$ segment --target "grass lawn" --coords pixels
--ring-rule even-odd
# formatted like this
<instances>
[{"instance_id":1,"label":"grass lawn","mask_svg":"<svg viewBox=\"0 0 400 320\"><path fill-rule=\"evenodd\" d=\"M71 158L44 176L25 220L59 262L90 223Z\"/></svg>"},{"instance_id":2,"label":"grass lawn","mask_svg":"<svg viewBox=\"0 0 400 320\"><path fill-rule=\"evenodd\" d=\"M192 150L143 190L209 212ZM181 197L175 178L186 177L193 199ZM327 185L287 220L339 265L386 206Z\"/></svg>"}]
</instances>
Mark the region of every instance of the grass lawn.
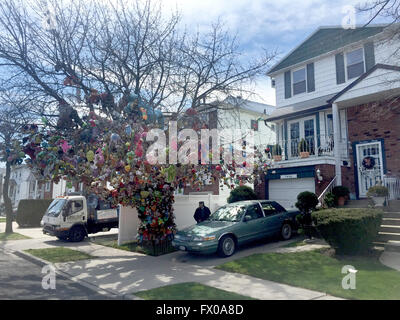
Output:
<instances>
[{"instance_id":1,"label":"grass lawn","mask_svg":"<svg viewBox=\"0 0 400 320\"><path fill-rule=\"evenodd\" d=\"M212 287L204 285L199 283L193 282L189 282L187 283L183 283L165 286L141 292L135 293L135 295L142 298L146 300L254 300L252 298Z\"/></svg>"},{"instance_id":2,"label":"grass lawn","mask_svg":"<svg viewBox=\"0 0 400 320\"><path fill-rule=\"evenodd\" d=\"M17 233L14 232L9 234L4 233L0 233L0 241L16 240L31 239L30 237Z\"/></svg>"},{"instance_id":3,"label":"grass lawn","mask_svg":"<svg viewBox=\"0 0 400 320\"><path fill-rule=\"evenodd\" d=\"M314 290L349 299L400 299L400 272L385 266L381 264L376 256L362 256L352 257L348 256L336 257L330 257L321 253L321 249L312 251L289 253L278 253L256 254L217 266L217 268L222 270L244 274L263 279L270 280L295 286ZM342 280L345 275L341 273L342 267L346 265L353 265L358 272L356 274L356 289L352 290L344 290L341 285Z\"/></svg>"},{"instance_id":4,"label":"grass lawn","mask_svg":"<svg viewBox=\"0 0 400 320\"><path fill-rule=\"evenodd\" d=\"M155 256L162 254L170 253L175 251L175 250L172 246L168 247L167 251L164 253L160 253L156 252L151 248L147 248L139 245L136 241L124 244L123 244L119 246L117 240L109 237L96 237L90 240L93 242L93 243L118 249L132 252L136 252Z\"/></svg>"},{"instance_id":5,"label":"grass lawn","mask_svg":"<svg viewBox=\"0 0 400 320\"><path fill-rule=\"evenodd\" d=\"M5 223L6 222L6 218L2 217L0 217L0 223Z\"/></svg>"},{"instance_id":6,"label":"grass lawn","mask_svg":"<svg viewBox=\"0 0 400 320\"><path fill-rule=\"evenodd\" d=\"M53 263L65 262L89 259L94 258L90 255L86 254L86 253L71 249L62 247L56 248L34 249L29 249L24 251L37 257Z\"/></svg>"}]
</instances>

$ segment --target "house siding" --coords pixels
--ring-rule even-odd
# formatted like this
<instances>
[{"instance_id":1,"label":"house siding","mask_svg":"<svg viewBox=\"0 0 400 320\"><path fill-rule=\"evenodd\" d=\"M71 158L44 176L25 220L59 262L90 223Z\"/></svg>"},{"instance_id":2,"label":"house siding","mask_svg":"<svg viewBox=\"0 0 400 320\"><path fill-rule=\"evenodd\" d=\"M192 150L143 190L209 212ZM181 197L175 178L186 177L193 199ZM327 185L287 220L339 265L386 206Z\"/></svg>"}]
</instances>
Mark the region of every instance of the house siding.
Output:
<instances>
[{"instance_id":1,"label":"house siding","mask_svg":"<svg viewBox=\"0 0 400 320\"><path fill-rule=\"evenodd\" d=\"M284 72L275 75L276 100L277 108L286 106L324 96L337 93L341 91L355 79L348 80L341 84L337 84L335 54L340 50L330 55L317 58L314 62L315 86L315 91L292 96L291 98L285 99L284 84ZM398 65L399 56L395 54L397 46L396 46L395 42L386 40L385 42L376 40L373 42L375 63L394 65ZM344 51L349 51L361 47L363 47L364 43L357 43L345 48ZM366 41L370 44L371 40ZM304 67L307 65L304 62Z\"/></svg>"}]
</instances>

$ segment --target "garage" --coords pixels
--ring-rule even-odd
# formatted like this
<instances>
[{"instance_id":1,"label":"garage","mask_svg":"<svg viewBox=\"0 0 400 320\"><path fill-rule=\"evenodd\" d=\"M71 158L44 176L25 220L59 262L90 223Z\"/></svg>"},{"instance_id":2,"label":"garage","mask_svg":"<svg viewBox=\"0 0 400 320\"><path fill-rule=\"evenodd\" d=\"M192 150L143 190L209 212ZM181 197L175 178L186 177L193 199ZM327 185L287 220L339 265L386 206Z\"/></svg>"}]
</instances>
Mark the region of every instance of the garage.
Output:
<instances>
[{"instance_id":1,"label":"garage","mask_svg":"<svg viewBox=\"0 0 400 320\"><path fill-rule=\"evenodd\" d=\"M268 181L268 191L269 199L276 201L288 210L296 209L295 204L297 200L297 195L302 192L305 191L315 192L315 182L314 178L299 178L295 179L274 179Z\"/></svg>"}]
</instances>

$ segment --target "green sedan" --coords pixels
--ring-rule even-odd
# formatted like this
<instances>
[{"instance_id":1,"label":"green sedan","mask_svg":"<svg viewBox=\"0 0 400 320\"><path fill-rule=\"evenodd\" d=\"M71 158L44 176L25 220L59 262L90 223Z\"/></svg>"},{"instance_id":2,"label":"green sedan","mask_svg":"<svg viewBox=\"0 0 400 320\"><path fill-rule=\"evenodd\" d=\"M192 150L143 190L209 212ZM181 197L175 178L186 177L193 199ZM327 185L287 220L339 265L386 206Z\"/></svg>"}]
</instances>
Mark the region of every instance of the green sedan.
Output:
<instances>
[{"instance_id":1,"label":"green sedan","mask_svg":"<svg viewBox=\"0 0 400 320\"><path fill-rule=\"evenodd\" d=\"M282 239L286 240L290 239L294 230L297 229L296 216L301 213L298 211L287 211L275 201L261 200L253 200L249 201L241 201L226 205L220 208L210 215L209 219L197 224L177 232L172 243L175 248L181 250L195 253L210 254L217 252L220 256L225 257L233 255L237 247L248 242L275 235L280 235Z\"/></svg>"}]
</instances>

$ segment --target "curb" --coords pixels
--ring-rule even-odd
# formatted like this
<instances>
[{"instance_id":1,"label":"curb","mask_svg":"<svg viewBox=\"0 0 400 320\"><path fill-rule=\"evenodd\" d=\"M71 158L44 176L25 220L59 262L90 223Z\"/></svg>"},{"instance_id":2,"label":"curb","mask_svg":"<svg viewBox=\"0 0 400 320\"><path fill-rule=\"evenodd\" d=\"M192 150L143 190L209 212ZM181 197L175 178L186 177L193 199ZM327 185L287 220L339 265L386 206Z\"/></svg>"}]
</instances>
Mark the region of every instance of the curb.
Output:
<instances>
[{"instance_id":1,"label":"curb","mask_svg":"<svg viewBox=\"0 0 400 320\"><path fill-rule=\"evenodd\" d=\"M70 280L95 292L102 295L106 296L110 298L122 300L145 300L132 294L121 294L111 289L104 289L97 286L87 281L82 279L78 279L72 276L68 273L61 270L53 263L53 267L54 266L58 275L66 279ZM21 250L16 251L9 251L9 253L13 254L32 263L40 266L41 267L52 263L32 255L28 253Z\"/></svg>"}]
</instances>

